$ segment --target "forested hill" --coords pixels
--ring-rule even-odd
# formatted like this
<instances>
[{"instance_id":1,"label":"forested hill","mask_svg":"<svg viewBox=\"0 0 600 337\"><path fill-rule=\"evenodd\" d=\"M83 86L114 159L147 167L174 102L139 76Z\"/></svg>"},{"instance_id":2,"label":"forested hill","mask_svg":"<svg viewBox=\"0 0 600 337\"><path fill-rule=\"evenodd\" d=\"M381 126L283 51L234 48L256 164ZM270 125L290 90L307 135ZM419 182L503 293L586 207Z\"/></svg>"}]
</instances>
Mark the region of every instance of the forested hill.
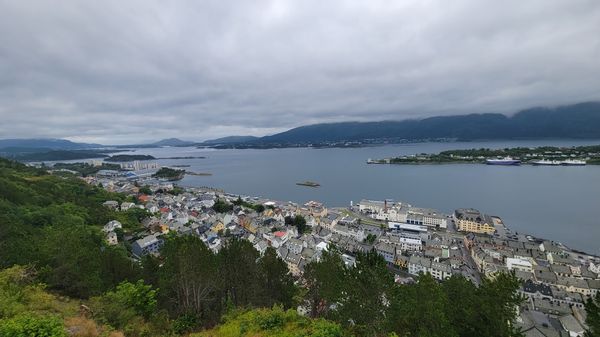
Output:
<instances>
[{"instance_id":1,"label":"forested hill","mask_svg":"<svg viewBox=\"0 0 600 337\"><path fill-rule=\"evenodd\" d=\"M362 122L351 122L320 124L303 126L270 136L263 137L250 143L263 144L277 143L281 144L292 143L313 143L335 141L357 141L369 139L396 139L417 140L446 138L464 140L513 139L550 138L581 138L596 139L600 138L600 102L590 102L552 108L534 108L521 111L510 117L502 114L475 114L456 116L446 116L434 117L417 120Z\"/></svg>"}]
</instances>

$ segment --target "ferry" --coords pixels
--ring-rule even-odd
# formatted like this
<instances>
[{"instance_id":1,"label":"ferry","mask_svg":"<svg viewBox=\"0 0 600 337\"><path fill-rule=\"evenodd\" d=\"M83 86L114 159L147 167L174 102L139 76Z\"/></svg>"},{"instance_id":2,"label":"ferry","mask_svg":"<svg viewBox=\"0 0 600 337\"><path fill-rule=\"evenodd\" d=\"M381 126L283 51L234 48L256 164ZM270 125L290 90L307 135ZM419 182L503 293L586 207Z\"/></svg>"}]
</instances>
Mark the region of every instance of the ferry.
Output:
<instances>
[{"instance_id":1,"label":"ferry","mask_svg":"<svg viewBox=\"0 0 600 337\"><path fill-rule=\"evenodd\" d=\"M489 165L520 165L521 161L510 157L504 157L506 158L498 159L486 159L485 163Z\"/></svg>"},{"instance_id":2,"label":"ferry","mask_svg":"<svg viewBox=\"0 0 600 337\"><path fill-rule=\"evenodd\" d=\"M388 163L389 165L389 159L382 159L374 160L370 158L368 159L367 160L367 164L381 164Z\"/></svg>"},{"instance_id":3,"label":"ferry","mask_svg":"<svg viewBox=\"0 0 600 337\"><path fill-rule=\"evenodd\" d=\"M557 166L562 164L562 162L561 161L553 160L542 159L540 160L532 161L531 163L532 165L541 166Z\"/></svg>"},{"instance_id":4,"label":"ferry","mask_svg":"<svg viewBox=\"0 0 600 337\"><path fill-rule=\"evenodd\" d=\"M562 165L571 166L584 166L588 163L584 160L572 159L568 159L566 160L565 160L561 163Z\"/></svg>"}]
</instances>

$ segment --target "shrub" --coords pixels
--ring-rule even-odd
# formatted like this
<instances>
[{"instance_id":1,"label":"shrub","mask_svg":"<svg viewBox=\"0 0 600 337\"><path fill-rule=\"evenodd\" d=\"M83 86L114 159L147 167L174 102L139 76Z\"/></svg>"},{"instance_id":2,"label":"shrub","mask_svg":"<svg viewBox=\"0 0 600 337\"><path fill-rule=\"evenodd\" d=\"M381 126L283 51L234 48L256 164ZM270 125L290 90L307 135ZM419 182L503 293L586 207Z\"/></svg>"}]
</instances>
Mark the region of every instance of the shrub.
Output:
<instances>
[{"instance_id":1,"label":"shrub","mask_svg":"<svg viewBox=\"0 0 600 337\"><path fill-rule=\"evenodd\" d=\"M67 335L63 323L59 318L52 316L35 316L31 314L21 314L10 319L0 320L0 336L5 337L66 337Z\"/></svg>"}]
</instances>

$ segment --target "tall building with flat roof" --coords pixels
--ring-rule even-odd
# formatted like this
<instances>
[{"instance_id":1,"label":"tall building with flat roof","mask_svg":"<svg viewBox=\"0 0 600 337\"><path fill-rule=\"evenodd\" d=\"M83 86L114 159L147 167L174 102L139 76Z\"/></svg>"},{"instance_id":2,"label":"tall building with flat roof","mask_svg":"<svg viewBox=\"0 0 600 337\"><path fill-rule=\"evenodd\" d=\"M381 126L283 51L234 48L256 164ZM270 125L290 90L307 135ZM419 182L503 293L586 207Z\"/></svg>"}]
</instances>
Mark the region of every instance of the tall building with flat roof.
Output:
<instances>
[{"instance_id":1,"label":"tall building with flat roof","mask_svg":"<svg viewBox=\"0 0 600 337\"><path fill-rule=\"evenodd\" d=\"M495 228L492 220L490 216L486 215L475 209L470 208L468 209L459 209L455 210L453 216L456 226L459 231L478 233L485 234L494 234Z\"/></svg>"}]
</instances>

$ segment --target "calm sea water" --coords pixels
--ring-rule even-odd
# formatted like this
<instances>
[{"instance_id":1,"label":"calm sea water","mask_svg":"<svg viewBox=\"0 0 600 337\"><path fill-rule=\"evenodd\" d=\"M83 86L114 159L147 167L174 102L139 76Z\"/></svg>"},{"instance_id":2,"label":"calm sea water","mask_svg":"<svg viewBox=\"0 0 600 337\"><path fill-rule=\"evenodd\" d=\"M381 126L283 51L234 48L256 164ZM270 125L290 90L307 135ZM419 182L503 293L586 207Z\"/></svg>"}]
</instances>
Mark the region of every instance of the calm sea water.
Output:
<instances>
[{"instance_id":1,"label":"calm sea water","mask_svg":"<svg viewBox=\"0 0 600 337\"><path fill-rule=\"evenodd\" d=\"M517 141L470 143L427 143L344 149L334 148L326 149L223 150L184 148L137 149L135 153L153 155L157 157L188 156L206 156L206 159L175 160L158 160L161 165L190 164L189 171L210 172L213 176L187 176L180 183L185 186L209 186L222 189L228 192L303 203L309 200L318 200L329 206L345 206L363 199L393 199L450 213L456 208L473 207L489 214L501 216L507 225L515 231L528 233L558 241L590 253L600 254L600 166L568 167L540 167L528 166L512 167L460 164L438 165L367 165L365 160L406 154L439 152L443 150L465 148L500 148L520 146L569 146L600 143L600 141ZM314 180L322 185L318 188L296 186L297 181Z\"/></svg>"}]
</instances>

